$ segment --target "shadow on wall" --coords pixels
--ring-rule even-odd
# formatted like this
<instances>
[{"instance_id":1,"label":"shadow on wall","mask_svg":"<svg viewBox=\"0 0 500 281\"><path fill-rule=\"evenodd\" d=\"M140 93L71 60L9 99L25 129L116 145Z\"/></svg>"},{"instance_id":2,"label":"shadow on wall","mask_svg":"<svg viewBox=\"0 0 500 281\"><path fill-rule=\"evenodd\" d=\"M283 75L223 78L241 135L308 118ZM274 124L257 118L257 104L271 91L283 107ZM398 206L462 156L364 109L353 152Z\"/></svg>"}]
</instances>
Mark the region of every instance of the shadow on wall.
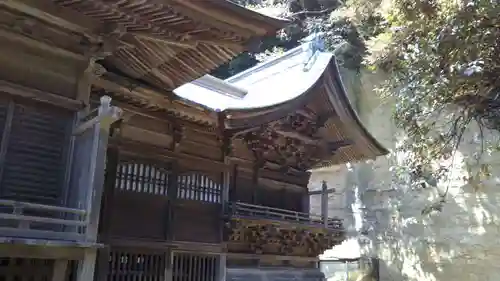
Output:
<instances>
[{"instance_id":1,"label":"shadow on wall","mask_svg":"<svg viewBox=\"0 0 500 281\"><path fill-rule=\"evenodd\" d=\"M469 161L480 146L474 140L478 130L471 128L464 137L465 141L456 154L453 163L440 163L450 165L452 172L449 179L438 188L431 187L427 188L416 187L411 185L404 173L400 174L391 169L404 161L404 155L394 155L366 164L358 165L358 186L362 191L360 195L365 208L365 223L370 226L370 234L372 241L372 251L376 253L385 264L385 268L380 270L381 280L407 280L424 281L459 280L464 281L483 280L500 280L500 266L497 261L500 254L500 240L496 237L500 236L500 190L498 186L500 179L500 153L489 155L480 163ZM493 177L486 179L481 179L473 186L463 180L473 176L484 162L491 164ZM440 211L434 211L427 215L421 212L429 206L438 204L440 197L448 189L446 200ZM489 134L488 138L497 140L499 135ZM469 171L464 165L469 162ZM374 132L378 128L369 128ZM382 118L378 115L371 118Z\"/></svg>"},{"instance_id":2,"label":"shadow on wall","mask_svg":"<svg viewBox=\"0 0 500 281\"><path fill-rule=\"evenodd\" d=\"M339 190L347 191L358 189L358 195L363 205L363 228L371 242L363 252L380 257L380 281L446 281L450 280L473 281L500 281L500 264L497 260L500 256L500 173L500 153L492 153L481 160L492 165L492 178L481 179L473 186L462 179L472 176L481 165L472 162L469 172L463 162L471 158L481 145L477 141L478 128L471 128L467 133L453 163L453 173L449 181L439 188L416 188L409 183L405 173L397 173L392 167L403 166L404 155L392 155L378 159L369 163L354 165L353 171L344 170L332 172L313 173L312 179L325 180L339 186ZM369 90L372 84L363 82L363 89L356 98L359 108L359 115L364 124L371 133L388 148L393 148L396 144L398 133L391 121L391 104L377 99L373 91ZM439 201L440 195L449 188L442 210L425 215L421 213L426 207ZM499 141L499 135L491 133L484 137L493 141Z\"/></svg>"}]
</instances>

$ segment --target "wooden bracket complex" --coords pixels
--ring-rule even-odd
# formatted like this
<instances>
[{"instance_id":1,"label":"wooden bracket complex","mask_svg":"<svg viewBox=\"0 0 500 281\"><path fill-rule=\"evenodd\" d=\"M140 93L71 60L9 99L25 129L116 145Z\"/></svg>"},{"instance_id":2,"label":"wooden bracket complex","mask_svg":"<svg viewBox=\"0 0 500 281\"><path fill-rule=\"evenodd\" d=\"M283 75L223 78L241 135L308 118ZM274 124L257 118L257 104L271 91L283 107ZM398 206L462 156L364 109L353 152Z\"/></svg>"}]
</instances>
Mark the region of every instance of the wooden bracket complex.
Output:
<instances>
[{"instance_id":1,"label":"wooden bracket complex","mask_svg":"<svg viewBox=\"0 0 500 281\"><path fill-rule=\"evenodd\" d=\"M105 129L109 130L110 126L121 118L122 114L122 110L120 108L110 105L111 101L111 98L107 96L103 96L101 99L101 104L99 108L95 111L81 118L82 120L86 120L77 126L73 132L74 135L78 135L84 132L92 127L97 124L100 124L101 129ZM89 119L90 116L97 111L97 116Z\"/></svg>"},{"instance_id":2,"label":"wooden bracket complex","mask_svg":"<svg viewBox=\"0 0 500 281\"><path fill-rule=\"evenodd\" d=\"M89 106L90 93L91 87L97 79L106 73L106 69L100 64L98 62L113 54L122 44L120 39L127 31L119 27L110 31L100 34L100 42L90 42L91 46L85 54L86 66L77 81L77 100L81 101L85 106Z\"/></svg>"}]
</instances>

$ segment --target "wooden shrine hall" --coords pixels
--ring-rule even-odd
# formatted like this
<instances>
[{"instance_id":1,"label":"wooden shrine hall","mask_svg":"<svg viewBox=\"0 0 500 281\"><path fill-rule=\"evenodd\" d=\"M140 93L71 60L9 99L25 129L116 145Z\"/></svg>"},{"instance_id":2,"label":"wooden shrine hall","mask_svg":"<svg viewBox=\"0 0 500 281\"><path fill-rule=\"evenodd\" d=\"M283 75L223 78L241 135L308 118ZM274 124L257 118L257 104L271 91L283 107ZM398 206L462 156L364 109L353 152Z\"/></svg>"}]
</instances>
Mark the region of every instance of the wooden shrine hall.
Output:
<instances>
[{"instance_id":1,"label":"wooden shrine hall","mask_svg":"<svg viewBox=\"0 0 500 281\"><path fill-rule=\"evenodd\" d=\"M320 35L307 38L304 44L274 59L223 81L206 74L286 26L287 21L266 16L223 0L2 0L0 7L0 280L81 281L101 280L118 281L205 281L281 279L322 280L317 255L343 241L345 234L341 219L309 214L308 171L314 168L372 159L388 152L364 128L348 101L333 54L324 51Z\"/></svg>"},{"instance_id":2,"label":"wooden shrine hall","mask_svg":"<svg viewBox=\"0 0 500 281\"><path fill-rule=\"evenodd\" d=\"M225 188L222 197L225 219L226 274L227 280L323 280L318 268L317 259L321 253L344 241L345 233L341 219L328 217L326 209L322 206L322 217L309 214L309 194L307 188L311 169L375 158L388 153L364 128L349 102L335 58L331 53L325 52L321 34L314 34L304 40L303 44L278 57L238 74L223 81L208 75L177 88L174 93L187 102L189 101L214 114L212 126L218 129L223 145L224 162L229 168L227 179L229 186ZM207 153L214 150L208 149L198 153Z\"/></svg>"},{"instance_id":3,"label":"wooden shrine hall","mask_svg":"<svg viewBox=\"0 0 500 281\"><path fill-rule=\"evenodd\" d=\"M192 139L188 134L207 136L207 142L219 143L214 131L207 124L210 114L176 100L172 90L209 72L244 51L258 45L262 37L274 34L286 25L286 21L265 16L224 0L1 0L0 8L0 280L39 281L152 279L173 278L187 280L184 271L201 280L211 280L222 276L218 256L197 247L194 253L188 251L192 239L182 235L196 231L196 227L187 224L191 218L191 206L174 202L176 186L199 186L202 179L204 188L220 186L220 178L194 177L177 173L200 166L223 168L225 164L188 154L185 148L193 145L185 141L177 149L180 139ZM135 125L139 125L144 141L127 142L125 137ZM220 217L216 207L209 207L214 223ZM187 241L175 246L171 241ZM196 116L193 120L185 114Z\"/></svg>"}]
</instances>

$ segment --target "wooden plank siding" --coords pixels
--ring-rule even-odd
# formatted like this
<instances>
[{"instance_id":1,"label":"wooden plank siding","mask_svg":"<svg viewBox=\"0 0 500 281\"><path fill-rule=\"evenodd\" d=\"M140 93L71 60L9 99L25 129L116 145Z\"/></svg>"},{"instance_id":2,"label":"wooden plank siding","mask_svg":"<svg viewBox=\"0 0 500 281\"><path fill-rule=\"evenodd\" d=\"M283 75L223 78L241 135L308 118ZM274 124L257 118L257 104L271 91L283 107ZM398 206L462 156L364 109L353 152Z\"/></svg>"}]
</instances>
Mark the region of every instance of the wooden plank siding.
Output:
<instances>
[{"instance_id":1,"label":"wooden plank siding","mask_svg":"<svg viewBox=\"0 0 500 281\"><path fill-rule=\"evenodd\" d=\"M108 216L110 244L114 238L128 238L146 240L153 242L182 241L187 242L220 243L220 230L222 226L221 215L221 198L222 186L218 178L199 171L188 171L184 168L182 174L176 168L175 161L162 161L121 152L116 166L114 175L115 179L107 182L114 182L112 197L107 203L112 206L105 209L107 213L103 215L102 220Z\"/></svg>"},{"instance_id":2,"label":"wooden plank siding","mask_svg":"<svg viewBox=\"0 0 500 281\"><path fill-rule=\"evenodd\" d=\"M170 163L154 161L148 159L133 157L122 157L119 161L116 168L115 180L112 204L109 222L109 235L117 237L129 237L145 239L162 240L166 239L167 228L169 212L168 187L172 176Z\"/></svg>"},{"instance_id":3,"label":"wooden plank siding","mask_svg":"<svg viewBox=\"0 0 500 281\"><path fill-rule=\"evenodd\" d=\"M74 120L74 113L57 107L42 103L30 101L20 98L16 98L0 93L0 198L4 200L10 200L54 206L71 207L68 196L71 191L68 181L69 171L68 165L71 149L71 131ZM50 219L63 218L68 214L46 210L25 209L22 215L50 218ZM14 212L13 207L4 206L0 209L1 213L6 213L0 221L0 227L17 227L20 222L8 219L8 213ZM30 223L29 228L35 230L50 230L63 229L62 225L42 221Z\"/></svg>"}]
</instances>

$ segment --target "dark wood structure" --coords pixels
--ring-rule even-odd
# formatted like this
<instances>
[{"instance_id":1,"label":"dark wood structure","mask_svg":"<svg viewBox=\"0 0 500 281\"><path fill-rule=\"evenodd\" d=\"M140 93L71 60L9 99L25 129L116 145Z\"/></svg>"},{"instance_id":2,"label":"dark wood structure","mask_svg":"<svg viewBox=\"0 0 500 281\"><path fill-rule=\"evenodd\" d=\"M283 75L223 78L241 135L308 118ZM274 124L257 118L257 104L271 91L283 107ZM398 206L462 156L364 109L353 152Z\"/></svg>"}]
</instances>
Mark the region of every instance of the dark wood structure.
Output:
<instances>
[{"instance_id":1,"label":"dark wood structure","mask_svg":"<svg viewBox=\"0 0 500 281\"><path fill-rule=\"evenodd\" d=\"M327 190L324 186L324 206L321 217L309 214L309 194L307 188L311 169L374 158L389 153L365 129L349 103L334 56L322 50L321 34L306 38L304 44L272 60L248 70L226 80L206 84L207 79L186 84L174 91L182 99L210 112L216 112L216 117L206 125L214 130L213 141L217 138L222 149L215 154L217 144L200 135L183 134L179 148L212 160L213 164L199 168L210 174L221 170L222 204L225 222L221 247L226 256L226 276L227 280L248 279L266 280L287 279L322 279L317 262L318 255L343 241L345 234L341 219L327 217ZM196 225L205 225L201 221L202 215L195 219ZM213 215L206 211L206 220ZM203 234L206 239L213 236ZM229 89L228 84L236 89Z\"/></svg>"},{"instance_id":2,"label":"dark wood structure","mask_svg":"<svg viewBox=\"0 0 500 281\"><path fill-rule=\"evenodd\" d=\"M222 179L229 169L224 163L219 128L213 126L214 114L177 101L171 90L205 74L284 26L285 21L264 16L224 0L1 0L0 8L0 280L92 280L97 267L99 273L96 278L115 280L125 278L171 278L175 280L214 279L220 276L218 251L222 235ZM191 241L199 242L201 246L189 246ZM202 148L195 142L203 138Z\"/></svg>"},{"instance_id":3,"label":"dark wood structure","mask_svg":"<svg viewBox=\"0 0 500 281\"><path fill-rule=\"evenodd\" d=\"M243 278L283 278L318 279L317 255L343 240L344 230L340 219L309 215L307 185L311 168L373 158L388 152L367 133L349 104L333 56L322 51L316 38L274 60L224 81L213 78L198 78L284 26L284 21L267 17L222 0L6 0L0 2L0 231L0 279L103 280L141 280L210 281Z\"/></svg>"}]
</instances>

